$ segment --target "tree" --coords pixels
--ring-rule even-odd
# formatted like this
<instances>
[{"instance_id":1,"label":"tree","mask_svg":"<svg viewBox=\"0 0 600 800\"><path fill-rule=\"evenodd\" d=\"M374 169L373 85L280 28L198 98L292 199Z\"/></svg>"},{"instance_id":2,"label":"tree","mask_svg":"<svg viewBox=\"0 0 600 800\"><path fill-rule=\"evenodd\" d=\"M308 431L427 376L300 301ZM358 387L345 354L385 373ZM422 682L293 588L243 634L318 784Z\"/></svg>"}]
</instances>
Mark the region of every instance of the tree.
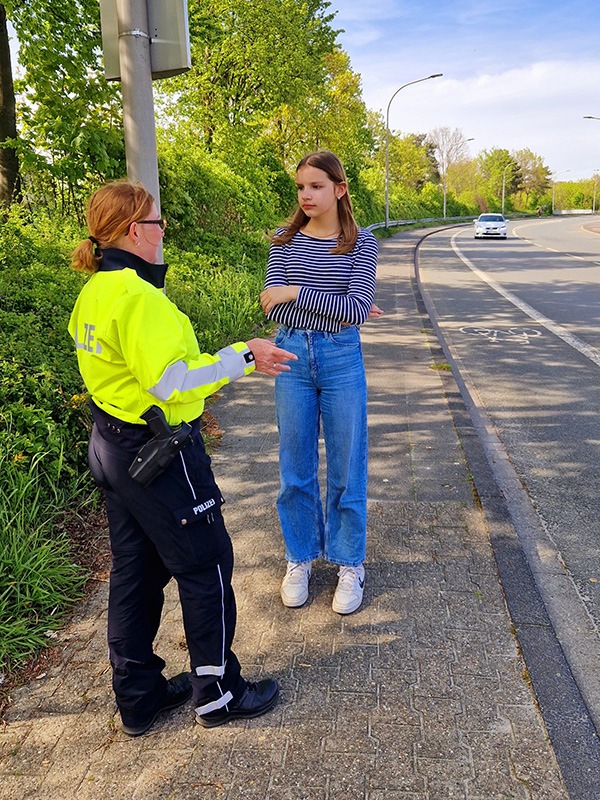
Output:
<instances>
[{"instance_id":1,"label":"tree","mask_svg":"<svg viewBox=\"0 0 600 800\"><path fill-rule=\"evenodd\" d=\"M512 154L515 161L519 166L521 178L520 190L524 196L524 204L526 208L531 204L538 206L539 200L550 185L551 171L544 163L542 158L528 149L522 149Z\"/></svg>"},{"instance_id":2,"label":"tree","mask_svg":"<svg viewBox=\"0 0 600 800\"><path fill-rule=\"evenodd\" d=\"M351 70L349 57L341 48L336 47L323 56L325 74L322 86L310 87L310 94L293 107L287 103L277 109L266 122L263 134L266 139L272 143L282 162L290 169L308 152L320 149L329 149L336 153L348 170L353 166L363 166L365 156L373 147L372 135L367 123L367 110L361 96L360 77Z\"/></svg>"},{"instance_id":3,"label":"tree","mask_svg":"<svg viewBox=\"0 0 600 800\"><path fill-rule=\"evenodd\" d=\"M172 124L173 119L190 124L208 150L224 152L232 140L239 143L240 137L252 138L261 132L279 109L289 107L304 111L306 98L316 93L324 85L326 70L323 59L334 47L336 32L328 25L334 16L325 12L329 4L323 0L254 0L248 3L237 0L190 0L189 23L193 68L189 73L170 80L159 88L163 103L165 124Z\"/></svg>"},{"instance_id":4,"label":"tree","mask_svg":"<svg viewBox=\"0 0 600 800\"><path fill-rule=\"evenodd\" d=\"M443 217L446 218L447 202L447 194L448 172L450 167L457 162L465 158L468 146L466 138L460 129L457 128L453 130L447 127L438 127L429 132L426 139L433 145L439 173L441 179L443 195Z\"/></svg>"},{"instance_id":5,"label":"tree","mask_svg":"<svg viewBox=\"0 0 600 800\"><path fill-rule=\"evenodd\" d=\"M481 180L480 193L487 207L481 210L503 210L504 202L506 198L518 191L521 184L521 174L519 165L506 149L494 148L489 151L482 151L477 159Z\"/></svg>"},{"instance_id":6,"label":"tree","mask_svg":"<svg viewBox=\"0 0 600 800\"><path fill-rule=\"evenodd\" d=\"M439 177L432 147L424 134L404 134L390 130L388 142L388 166L390 186L399 183L412 190L419 191L429 181L437 182ZM382 177L385 167L386 141L385 122L380 114L375 115L371 112L368 118L372 139L376 147L374 161L382 171Z\"/></svg>"},{"instance_id":7,"label":"tree","mask_svg":"<svg viewBox=\"0 0 600 800\"><path fill-rule=\"evenodd\" d=\"M408 187L420 191L427 182L437 181L439 177L432 151L424 134L409 134L404 136L391 136L389 147L389 164L390 178L403 183Z\"/></svg>"},{"instance_id":8,"label":"tree","mask_svg":"<svg viewBox=\"0 0 600 800\"><path fill-rule=\"evenodd\" d=\"M469 205L473 204L477 193L480 176L478 170L476 159L470 158L463 158L449 165L447 175L447 189L449 194L454 195L458 201Z\"/></svg>"},{"instance_id":9,"label":"tree","mask_svg":"<svg viewBox=\"0 0 600 800\"><path fill-rule=\"evenodd\" d=\"M95 0L62 0L61 4L42 0L8 0L5 4L8 15L16 30L20 45L19 58L24 74L15 84L18 105L17 119L22 147L22 175L28 182L28 194L33 193L39 203L57 204L61 210L81 207L83 196L88 193L88 183L119 177L125 172L124 147L122 134L120 90L118 85L107 83L104 77L101 44L99 3Z\"/></svg>"},{"instance_id":10,"label":"tree","mask_svg":"<svg viewBox=\"0 0 600 800\"><path fill-rule=\"evenodd\" d=\"M0 4L0 206L9 206L19 189L19 166L16 147L17 138L16 109L9 39L5 6Z\"/></svg>"}]
</instances>

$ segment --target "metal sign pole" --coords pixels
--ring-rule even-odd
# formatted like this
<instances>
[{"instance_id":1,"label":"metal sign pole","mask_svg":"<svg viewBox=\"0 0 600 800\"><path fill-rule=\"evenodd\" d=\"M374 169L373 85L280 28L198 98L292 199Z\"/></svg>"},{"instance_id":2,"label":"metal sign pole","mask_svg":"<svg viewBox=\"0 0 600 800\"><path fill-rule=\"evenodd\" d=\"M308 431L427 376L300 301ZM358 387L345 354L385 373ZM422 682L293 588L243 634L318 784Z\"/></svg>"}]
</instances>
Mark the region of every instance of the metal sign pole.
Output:
<instances>
[{"instance_id":1,"label":"metal sign pole","mask_svg":"<svg viewBox=\"0 0 600 800\"><path fill-rule=\"evenodd\" d=\"M187 71L191 65L187 4L186 0L100 0L102 35L106 80L121 80L125 146L128 178L142 183L154 197L160 215L160 196L152 83L153 79L165 78ZM162 262L162 245L158 255Z\"/></svg>"},{"instance_id":2,"label":"metal sign pole","mask_svg":"<svg viewBox=\"0 0 600 800\"><path fill-rule=\"evenodd\" d=\"M160 192L159 187L154 109L150 52L150 41L146 0L117 0L119 46L118 50L121 76L124 125L124 133L128 178L142 183L153 195L160 214Z\"/></svg>"}]
</instances>

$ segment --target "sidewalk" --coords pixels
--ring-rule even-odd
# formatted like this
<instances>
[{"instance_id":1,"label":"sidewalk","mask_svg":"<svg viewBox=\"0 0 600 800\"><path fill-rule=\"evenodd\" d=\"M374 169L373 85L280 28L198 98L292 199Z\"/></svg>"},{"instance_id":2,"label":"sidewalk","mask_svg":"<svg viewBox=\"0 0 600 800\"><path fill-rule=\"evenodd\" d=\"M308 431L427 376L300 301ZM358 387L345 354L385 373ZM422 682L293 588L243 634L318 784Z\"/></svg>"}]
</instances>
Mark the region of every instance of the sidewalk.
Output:
<instances>
[{"instance_id":1,"label":"sidewalk","mask_svg":"<svg viewBox=\"0 0 600 800\"><path fill-rule=\"evenodd\" d=\"M225 514L236 552L234 583L239 607L235 649L248 679L274 675L281 683L280 703L269 715L207 731L194 723L190 705L162 717L146 736L130 740L115 721L106 652L106 584L83 606L61 639L62 661L44 677L15 692L0 738L0 796L5 800L80 800L123 798L134 800L441 800L564 800L568 798L512 633L482 512L473 499L468 472L444 394L442 375L431 368L431 352L411 287L410 233L382 242L377 301L387 314L363 327L370 396L370 450L369 535L365 603L357 613L341 618L330 609L337 570L332 565L316 564L308 604L300 609L283 608L278 589L284 569L283 552L274 503L277 490L277 444L270 378L253 376L225 389L214 411L226 435L213 460L216 477L226 499ZM176 592L171 584L157 648L172 675L188 667Z\"/></svg>"}]
</instances>

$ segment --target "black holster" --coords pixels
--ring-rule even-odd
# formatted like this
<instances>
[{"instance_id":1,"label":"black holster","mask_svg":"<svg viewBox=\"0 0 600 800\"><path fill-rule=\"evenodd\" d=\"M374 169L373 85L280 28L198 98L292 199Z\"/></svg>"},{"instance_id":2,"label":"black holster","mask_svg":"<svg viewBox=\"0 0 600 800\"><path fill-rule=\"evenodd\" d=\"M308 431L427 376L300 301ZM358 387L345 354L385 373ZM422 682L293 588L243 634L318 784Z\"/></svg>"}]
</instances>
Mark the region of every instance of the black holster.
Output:
<instances>
[{"instance_id":1,"label":"black holster","mask_svg":"<svg viewBox=\"0 0 600 800\"><path fill-rule=\"evenodd\" d=\"M166 421L164 413L160 407L152 406L140 416L147 423L154 437L143 446L136 455L128 471L130 476L143 486L147 486L160 474L165 470L175 456L182 448L192 431L192 426L183 421L178 428L171 428Z\"/></svg>"}]
</instances>

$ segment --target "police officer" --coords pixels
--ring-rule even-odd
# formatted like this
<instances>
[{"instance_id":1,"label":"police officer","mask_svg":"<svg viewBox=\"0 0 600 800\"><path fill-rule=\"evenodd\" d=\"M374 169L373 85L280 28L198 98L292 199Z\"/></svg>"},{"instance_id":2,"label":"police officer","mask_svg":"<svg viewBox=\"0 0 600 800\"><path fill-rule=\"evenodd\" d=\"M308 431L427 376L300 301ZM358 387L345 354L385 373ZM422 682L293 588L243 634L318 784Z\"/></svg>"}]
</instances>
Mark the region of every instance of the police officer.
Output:
<instances>
[{"instance_id":1,"label":"police officer","mask_svg":"<svg viewBox=\"0 0 600 800\"><path fill-rule=\"evenodd\" d=\"M233 719L260 716L276 704L279 685L270 678L252 684L242 677L239 663L232 649L237 610L232 585L233 549L221 513L222 498L212 472L198 425L205 398L226 384L256 370L274 376L290 368L284 363L295 356L262 339L235 343L212 355L201 353L189 319L164 294L165 265L155 264L165 228L153 198L142 185L118 180L96 191L88 203L87 220L90 235L73 253L72 268L91 274L77 299L68 328L75 342L79 368L89 394L94 422L89 447L89 465L95 481L104 491L109 523L112 560L108 612L108 638L114 690L124 732L134 737L146 733L161 712L183 705L192 694L197 722L211 728ZM177 582L192 670L167 680L162 673L166 663L152 650L163 607L163 590L172 576ZM132 463L143 461L149 450L153 464L159 456L157 474L146 484L135 478ZM143 416L150 407L163 421L169 446L167 452Z\"/></svg>"}]
</instances>

